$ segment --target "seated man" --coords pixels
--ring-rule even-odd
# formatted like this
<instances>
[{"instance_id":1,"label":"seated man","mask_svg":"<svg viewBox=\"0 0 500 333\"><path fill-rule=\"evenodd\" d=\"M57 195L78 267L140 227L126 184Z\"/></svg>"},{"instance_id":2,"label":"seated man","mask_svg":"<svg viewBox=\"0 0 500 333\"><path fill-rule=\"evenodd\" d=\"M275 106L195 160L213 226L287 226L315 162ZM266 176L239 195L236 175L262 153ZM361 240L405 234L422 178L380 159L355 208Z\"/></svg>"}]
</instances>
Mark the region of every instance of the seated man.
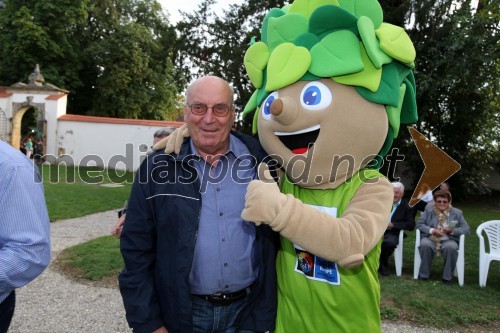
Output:
<instances>
[{"instance_id":1,"label":"seated man","mask_svg":"<svg viewBox=\"0 0 500 333\"><path fill-rule=\"evenodd\" d=\"M419 279L426 280L430 277L431 272L432 260L435 255L443 255L444 261L444 267L442 277L443 283L450 284L452 279L452 275L455 268L458 256L458 251L459 239L462 234L470 234L470 229L466 221L463 216L462 211L451 206L451 193L443 190L438 190L434 195L434 205L428 205L417 222L417 227L422 234L419 250L421 258L421 263L419 273Z\"/></svg>"},{"instance_id":2,"label":"seated man","mask_svg":"<svg viewBox=\"0 0 500 333\"><path fill-rule=\"evenodd\" d=\"M393 206L390 218L390 221L384 234L384 238L382 243L381 250L379 272L384 276L390 275L390 272L388 263L388 259L398 245L399 241L399 236L400 230L413 230L415 226L413 209L410 208L406 200L402 198L404 194L404 185L400 182L393 182L392 184L394 193L393 200Z\"/></svg>"}]
</instances>

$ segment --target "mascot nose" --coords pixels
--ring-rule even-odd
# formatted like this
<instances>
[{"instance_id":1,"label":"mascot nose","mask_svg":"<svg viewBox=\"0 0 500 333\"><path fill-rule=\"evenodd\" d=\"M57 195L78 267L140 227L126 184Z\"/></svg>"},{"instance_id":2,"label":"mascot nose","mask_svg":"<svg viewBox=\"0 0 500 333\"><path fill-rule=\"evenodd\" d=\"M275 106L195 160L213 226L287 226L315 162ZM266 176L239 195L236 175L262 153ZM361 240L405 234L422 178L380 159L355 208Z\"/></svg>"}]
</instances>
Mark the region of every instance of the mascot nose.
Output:
<instances>
[{"instance_id":1,"label":"mascot nose","mask_svg":"<svg viewBox=\"0 0 500 333\"><path fill-rule=\"evenodd\" d=\"M271 109L270 111L273 116L273 119L283 125L287 125L291 123L296 119L297 115L297 108L295 102L290 98L285 97L279 98L274 100L271 105Z\"/></svg>"}]
</instances>

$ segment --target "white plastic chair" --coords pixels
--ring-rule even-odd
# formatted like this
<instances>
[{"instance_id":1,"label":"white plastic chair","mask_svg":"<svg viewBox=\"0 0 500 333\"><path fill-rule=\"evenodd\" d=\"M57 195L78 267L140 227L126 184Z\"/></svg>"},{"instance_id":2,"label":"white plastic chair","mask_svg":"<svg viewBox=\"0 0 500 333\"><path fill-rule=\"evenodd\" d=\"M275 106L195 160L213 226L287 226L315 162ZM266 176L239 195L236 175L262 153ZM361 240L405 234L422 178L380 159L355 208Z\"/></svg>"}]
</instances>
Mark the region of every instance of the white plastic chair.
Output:
<instances>
[{"instance_id":1,"label":"white plastic chair","mask_svg":"<svg viewBox=\"0 0 500 333\"><path fill-rule=\"evenodd\" d=\"M404 231L400 229L399 238L399 242L397 247L395 248L394 253L394 257L396 273L397 276L401 276L402 271L403 257L403 247Z\"/></svg>"},{"instance_id":2,"label":"white plastic chair","mask_svg":"<svg viewBox=\"0 0 500 333\"><path fill-rule=\"evenodd\" d=\"M479 283L480 287L486 287L487 278L490 262L494 260L500 261L500 220L491 220L483 223L479 225L476 231L478 237L480 241L479 258ZM483 230L488 238L489 248L489 253L486 252L485 247L485 241L482 234Z\"/></svg>"},{"instance_id":3,"label":"white plastic chair","mask_svg":"<svg viewBox=\"0 0 500 333\"><path fill-rule=\"evenodd\" d=\"M465 235L461 235L459 241L458 256L454 273L454 276L458 277L459 286L463 286L464 282L465 255L464 252ZM421 263L421 259L419 251L420 241L420 230L416 229L415 253L414 256L414 279L418 279L418 276Z\"/></svg>"}]
</instances>

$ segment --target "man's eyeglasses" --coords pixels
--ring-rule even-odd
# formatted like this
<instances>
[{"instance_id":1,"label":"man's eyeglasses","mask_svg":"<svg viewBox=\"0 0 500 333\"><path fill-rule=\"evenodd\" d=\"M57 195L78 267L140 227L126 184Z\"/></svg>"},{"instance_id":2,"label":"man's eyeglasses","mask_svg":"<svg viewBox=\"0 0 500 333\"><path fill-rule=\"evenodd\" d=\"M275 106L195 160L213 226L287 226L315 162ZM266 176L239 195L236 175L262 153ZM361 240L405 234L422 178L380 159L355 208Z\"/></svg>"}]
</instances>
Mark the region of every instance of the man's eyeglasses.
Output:
<instances>
[{"instance_id":1,"label":"man's eyeglasses","mask_svg":"<svg viewBox=\"0 0 500 333\"><path fill-rule=\"evenodd\" d=\"M449 203L448 202L447 200L436 200L436 203L445 204Z\"/></svg>"},{"instance_id":2,"label":"man's eyeglasses","mask_svg":"<svg viewBox=\"0 0 500 333\"><path fill-rule=\"evenodd\" d=\"M220 117L224 117L228 115L230 110L233 107L225 104L217 104L210 107L204 104L199 103L195 103L187 106L189 107L191 112L195 115L205 115L209 108L211 108L214 115L215 116Z\"/></svg>"}]
</instances>

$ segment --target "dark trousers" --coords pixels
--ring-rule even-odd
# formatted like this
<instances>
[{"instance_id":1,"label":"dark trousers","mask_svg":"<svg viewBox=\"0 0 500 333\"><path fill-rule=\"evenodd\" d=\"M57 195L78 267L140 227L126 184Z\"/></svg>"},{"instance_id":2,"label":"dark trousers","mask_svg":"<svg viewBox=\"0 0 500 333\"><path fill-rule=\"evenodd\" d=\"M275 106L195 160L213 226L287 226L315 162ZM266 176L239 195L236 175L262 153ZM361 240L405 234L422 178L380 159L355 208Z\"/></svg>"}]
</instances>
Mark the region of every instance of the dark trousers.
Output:
<instances>
[{"instance_id":1,"label":"dark trousers","mask_svg":"<svg viewBox=\"0 0 500 333\"><path fill-rule=\"evenodd\" d=\"M381 247L380 263L383 265L387 266L389 257L392 255L399 242L399 234L395 235L391 233L385 233L383 241Z\"/></svg>"},{"instance_id":2,"label":"dark trousers","mask_svg":"<svg viewBox=\"0 0 500 333\"><path fill-rule=\"evenodd\" d=\"M5 333L7 332L10 325L10 323L14 313L15 303L15 293L13 290L10 295L1 303L0 304L0 333Z\"/></svg>"}]
</instances>

